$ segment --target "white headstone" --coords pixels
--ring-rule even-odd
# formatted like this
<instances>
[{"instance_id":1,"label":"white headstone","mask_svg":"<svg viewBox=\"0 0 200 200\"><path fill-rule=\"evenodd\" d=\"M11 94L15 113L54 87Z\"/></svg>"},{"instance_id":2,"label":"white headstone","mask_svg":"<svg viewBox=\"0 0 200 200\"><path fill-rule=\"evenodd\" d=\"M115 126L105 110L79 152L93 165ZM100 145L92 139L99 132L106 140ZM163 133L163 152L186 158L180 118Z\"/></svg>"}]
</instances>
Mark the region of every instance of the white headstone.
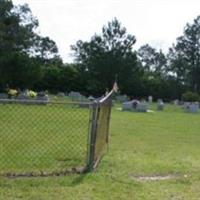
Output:
<instances>
[{"instance_id":1,"label":"white headstone","mask_svg":"<svg viewBox=\"0 0 200 200\"><path fill-rule=\"evenodd\" d=\"M173 105L179 105L179 100L177 99L175 99L173 103L175 104Z\"/></svg>"},{"instance_id":2,"label":"white headstone","mask_svg":"<svg viewBox=\"0 0 200 200\"><path fill-rule=\"evenodd\" d=\"M153 97L152 96L148 96L148 102L151 103L153 102Z\"/></svg>"},{"instance_id":3,"label":"white headstone","mask_svg":"<svg viewBox=\"0 0 200 200\"><path fill-rule=\"evenodd\" d=\"M163 103L162 99L159 99L157 103L157 110L161 111L164 110L164 101Z\"/></svg>"}]
</instances>

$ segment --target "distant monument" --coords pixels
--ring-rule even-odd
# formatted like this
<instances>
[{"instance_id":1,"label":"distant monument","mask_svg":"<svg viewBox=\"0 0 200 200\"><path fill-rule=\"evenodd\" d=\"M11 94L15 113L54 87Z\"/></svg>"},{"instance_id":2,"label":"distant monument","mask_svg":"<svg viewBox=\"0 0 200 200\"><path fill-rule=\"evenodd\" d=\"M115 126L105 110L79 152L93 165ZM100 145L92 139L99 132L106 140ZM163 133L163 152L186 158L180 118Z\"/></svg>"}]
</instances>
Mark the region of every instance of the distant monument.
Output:
<instances>
[{"instance_id":1,"label":"distant monument","mask_svg":"<svg viewBox=\"0 0 200 200\"><path fill-rule=\"evenodd\" d=\"M157 110L160 111L164 110L164 103L162 99L158 99L157 104Z\"/></svg>"},{"instance_id":2,"label":"distant monument","mask_svg":"<svg viewBox=\"0 0 200 200\"><path fill-rule=\"evenodd\" d=\"M134 100L125 102L122 104L122 110L131 111L143 112L147 112L148 108L148 103L145 101L141 101L141 102L135 99Z\"/></svg>"},{"instance_id":3,"label":"distant monument","mask_svg":"<svg viewBox=\"0 0 200 200\"><path fill-rule=\"evenodd\" d=\"M150 103L150 105L153 101L153 97L151 95L149 96L148 97L148 103Z\"/></svg>"}]
</instances>

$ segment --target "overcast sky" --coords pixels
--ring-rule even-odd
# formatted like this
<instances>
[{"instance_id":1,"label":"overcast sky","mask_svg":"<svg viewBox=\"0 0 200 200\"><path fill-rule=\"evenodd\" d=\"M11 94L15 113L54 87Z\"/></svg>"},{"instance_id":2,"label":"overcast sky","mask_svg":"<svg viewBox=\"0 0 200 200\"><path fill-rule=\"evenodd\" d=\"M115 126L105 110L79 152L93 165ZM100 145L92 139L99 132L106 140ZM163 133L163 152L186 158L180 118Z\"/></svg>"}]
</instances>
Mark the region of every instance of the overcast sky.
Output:
<instances>
[{"instance_id":1,"label":"overcast sky","mask_svg":"<svg viewBox=\"0 0 200 200\"><path fill-rule=\"evenodd\" d=\"M73 59L70 54L71 54L70 45L75 44L77 40L81 39L84 40L89 40L94 33L100 33L102 26L115 17L127 28L128 33L135 35L137 40L135 47L135 49L139 48L142 45L147 43L154 47L166 51L171 44L175 42L177 37L183 34L183 29L187 22L192 23L193 19L200 15L200 0L13 0L14 4L19 4L28 3L33 13L38 19L40 24L39 29L41 35L48 36L56 42L61 56L65 62L71 62Z\"/></svg>"}]
</instances>

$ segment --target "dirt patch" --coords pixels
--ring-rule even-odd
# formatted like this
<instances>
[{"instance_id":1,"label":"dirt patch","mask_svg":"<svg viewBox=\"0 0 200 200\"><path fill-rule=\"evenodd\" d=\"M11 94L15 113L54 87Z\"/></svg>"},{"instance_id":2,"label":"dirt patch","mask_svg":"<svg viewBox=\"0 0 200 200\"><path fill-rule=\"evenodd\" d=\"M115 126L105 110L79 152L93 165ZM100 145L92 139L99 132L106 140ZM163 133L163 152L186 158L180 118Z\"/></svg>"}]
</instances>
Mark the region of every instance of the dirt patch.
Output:
<instances>
[{"instance_id":1,"label":"dirt patch","mask_svg":"<svg viewBox=\"0 0 200 200\"><path fill-rule=\"evenodd\" d=\"M181 178L180 177L173 175L160 175L144 176L133 176L132 174L131 179L138 181L156 181L169 180L177 178ZM184 178L187 178L187 175L184 175Z\"/></svg>"},{"instance_id":2,"label":"dirt patch","mask_svg":"<svg viewBox=\"0 0 200 200\"><path fill-rule=\"evenodd\" d=\"M145 176L135 177L136 180L143 181L154 181L167 180L172 179L175 177L171 175L166 175L168 176Z\"/></svg>"}]
</instances>

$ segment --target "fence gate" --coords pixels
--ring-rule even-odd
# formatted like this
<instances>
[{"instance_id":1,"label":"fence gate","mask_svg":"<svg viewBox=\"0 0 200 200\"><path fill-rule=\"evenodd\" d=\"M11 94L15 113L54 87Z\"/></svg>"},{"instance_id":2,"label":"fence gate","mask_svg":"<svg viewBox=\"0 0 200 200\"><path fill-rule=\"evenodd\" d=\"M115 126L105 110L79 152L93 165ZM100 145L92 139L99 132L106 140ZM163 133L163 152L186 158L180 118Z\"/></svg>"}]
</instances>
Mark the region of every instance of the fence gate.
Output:
<instances>
[{"instance_id":1,"label":"fence gate","mask_svg":"<svg viewBox=\"0 0 200 200\"><path fill-rule=\"evenodd\" d=\"M89 141L90 146L88 156L88 170L91 171L96 168L106 149L108 145L109 135L109 130L110 118L112 102L112 98L114 91L112 90L107 96L99 101L94 102L93 106L91 122L90 135L90 143Z\"/></svg>"}]
</instances>

